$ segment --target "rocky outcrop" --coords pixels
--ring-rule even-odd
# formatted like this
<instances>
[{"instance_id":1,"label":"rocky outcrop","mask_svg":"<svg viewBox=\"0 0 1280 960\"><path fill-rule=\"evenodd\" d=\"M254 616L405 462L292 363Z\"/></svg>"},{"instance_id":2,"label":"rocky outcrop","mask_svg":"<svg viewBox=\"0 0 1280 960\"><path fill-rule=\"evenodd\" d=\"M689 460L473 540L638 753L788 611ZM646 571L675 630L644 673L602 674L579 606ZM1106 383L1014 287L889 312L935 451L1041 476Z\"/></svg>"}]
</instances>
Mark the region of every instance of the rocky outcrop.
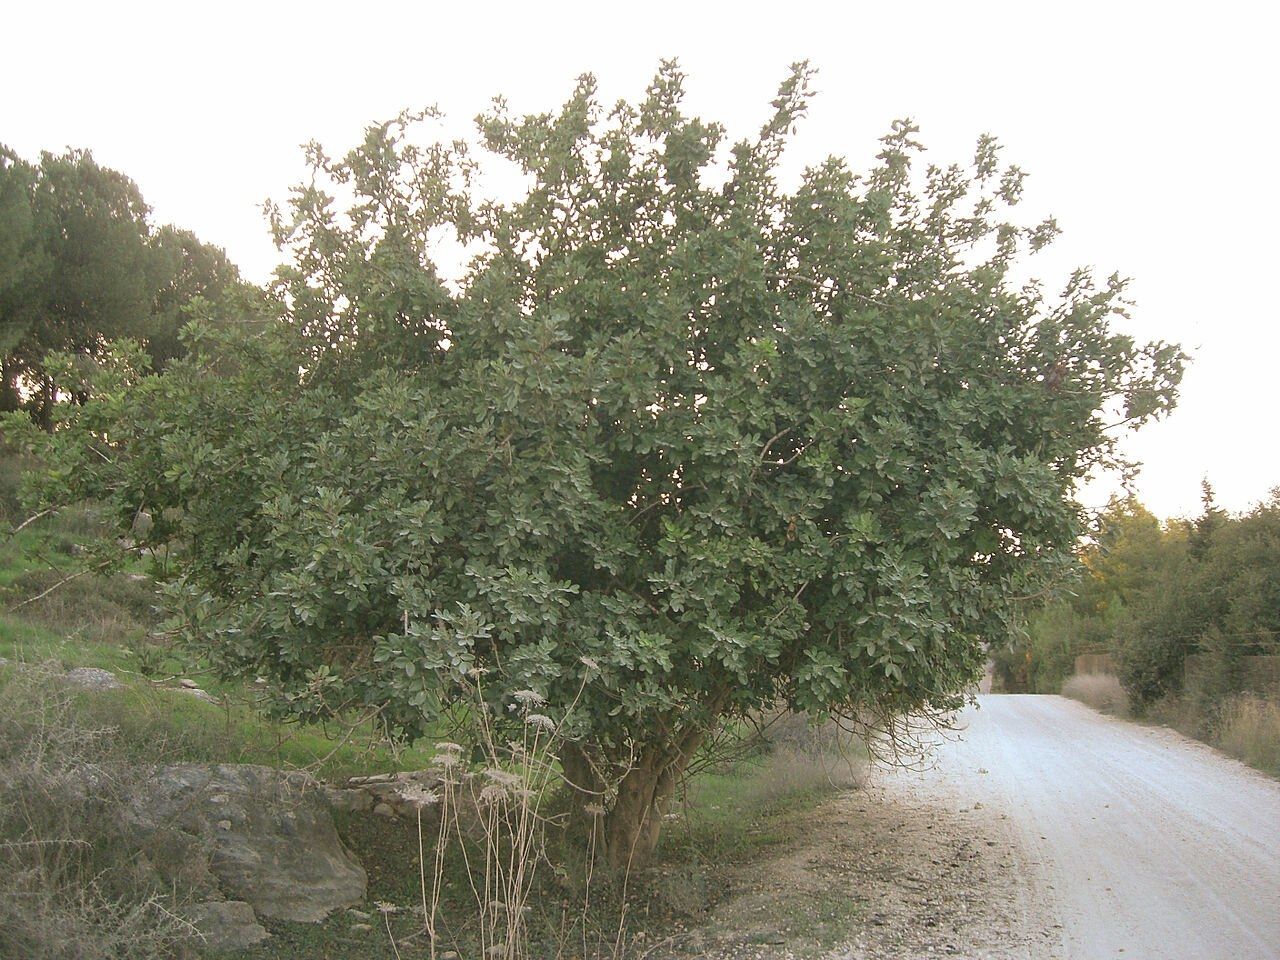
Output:
<instances>
[{"instance_id":1,"label":"rocky outcrop","mask_svg":"<svg viewBox=\"0 0 1280 960\"><path fill-rule=\"evenodd\" d=\"M242 901L256 917L316 923L338 908L352 904L365 896L366 872L342 844L321 791L313 779L302 773L286 773L264 766L224 764L184 764L159 768L130 801L130 816L144 840L153 867L165 882L204 903L201 922L220 931L229 925L245 928L235 936L257 936L245 923L244 908L226 905Z\"/></svg>"},{"instance_id":2,"label":"rocky outcrop","mask_svg":"<svg viewBox=\"0 0 1280 960\"><path fill-rule=\"evenodd\" d=\"M165 688L175 692L182 693L191 696L209 703L219 704L218 699L203 689L193 680L186 678L182 678L177 681L177 686Z\"/></svg>"},{"instance_id":3,"label":"rocky outcrop","mask_svg":"<svg viewBox=\"0 0 1280 960\"><path fill-rule=\"evenodd\" d=\"M354 812L370 811L381 816L427 821L437 816L440 780L438 772L422 770L348 778L341 786L329 786L325 788L326 797L334 808Z\"/></svg>"}]
</instances>

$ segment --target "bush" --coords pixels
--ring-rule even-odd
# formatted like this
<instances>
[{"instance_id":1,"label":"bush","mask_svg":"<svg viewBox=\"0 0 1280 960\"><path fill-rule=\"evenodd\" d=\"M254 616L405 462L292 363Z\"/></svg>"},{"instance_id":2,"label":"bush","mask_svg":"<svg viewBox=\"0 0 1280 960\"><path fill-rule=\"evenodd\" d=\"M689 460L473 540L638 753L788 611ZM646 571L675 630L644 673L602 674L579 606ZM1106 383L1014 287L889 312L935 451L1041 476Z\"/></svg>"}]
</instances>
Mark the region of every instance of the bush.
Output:
<instances>
[{"instance_id":1,"label":"bush","mask_svg":"<svg viewBox=\"0 0 1280 960\"><path fill-rule=\"evenodd\" d=\"M1061 687L1062 695L1080 701L1100 712L1122 717L1128 716L1130 711L1128 696L1117 677L1107 674L1087 674L1070 676Z\"/></svg>"},{"instance_id":2,"label":"bush","mask_svg":"<svg viewBox=\"0 0 1280 960\"><path fill-rule=\"evenodd\" d=\"M1056 225L1017 222L1023 175L983 136L969 168L928 165L910 122L895 123L866 176L831 157L786 190L777 177L791 131L809 108L811 69L795 64L758 135L731 144L722 126L684 114L684 75L666 61L639 102L611 107L584 76L561 111L520 118L498 101L469 144L427 143L413 115L369 127L362 145L339 159L312 149L309 183L269 217L280 249L291 252L263 330L191 328L192 356L127 389L130 356L57 431L22 435L50 466L45 495L108 501L123 524L142 506L156 519L144 547L187 543L165 580L176 634L225 679L264 677L276 713L323 723L350 702L369 706L389 730L410 740L428 735L438 715L470 718L464 684L478 670L491 706L530 689L576 721L559 761L576 784L605 800L605 844L613 867L640 862L652 851L670 791L703 741L782 697L809 713L915 714L958 708L982 669L984 640L1007 631L1013 600L1055 584L1084 527L1076 486L1118 443L1111 418L1135 427L1172 407L1184 358L1173 344L1140 344L1114 327L1124 305L1123 280L1075 272L1059 297L1024 291L1016 263L1053 239ZM474 252L465 274L451 284L429 255L441 235ZM526 170L523 196L486 197L484 170ZM105 431L126 454L104 460L93 445Z\"/></svg>"},{"instance_id":3,"label":"bush","mask_svg":"<svg viewBox=\"0 0 1280 960\"><path fill-rule=\"evenodd\" d=\"M1215 742L1216 725L1213 712L1208 712L1203 705L1182 696L1168 696L1150 705L1142 714L1145 720L1169 727L1187 736L1210 743Z\"/></svg>"}]
</instances>

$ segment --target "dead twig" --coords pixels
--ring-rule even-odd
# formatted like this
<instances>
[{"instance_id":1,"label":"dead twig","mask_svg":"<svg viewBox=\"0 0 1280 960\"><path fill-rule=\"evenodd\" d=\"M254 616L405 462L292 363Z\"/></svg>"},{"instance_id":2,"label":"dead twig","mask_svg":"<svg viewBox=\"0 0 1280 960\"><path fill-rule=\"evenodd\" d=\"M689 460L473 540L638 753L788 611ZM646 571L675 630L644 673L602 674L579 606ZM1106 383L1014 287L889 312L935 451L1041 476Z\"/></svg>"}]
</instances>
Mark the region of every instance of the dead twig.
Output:
<instances>
[{"instance_id":1,"label":"dead twig","mask_svg":"<svg viewBox=\"0 0 1280 960\"><path fill-rule=\"evenodd\" d=\"M30 517L14 528L9 535L9 539L11 539L28 526L42 518L55 512L55 508L50 507L43 510Z\"/></svg>"},{"instance_id":2,"label":"dead twig","mask_svg":"<svg viewBox=\"0 0 1280 960\"><path fill-rule=\"evenodd\" d=\"M87 574L99 572L109 566L113 561L109 559L92 567L83 569L65 577L37 595L26 599L8 608L10 612L32 603L39 601L64 585Z\"/></svg>"}]
</instances>

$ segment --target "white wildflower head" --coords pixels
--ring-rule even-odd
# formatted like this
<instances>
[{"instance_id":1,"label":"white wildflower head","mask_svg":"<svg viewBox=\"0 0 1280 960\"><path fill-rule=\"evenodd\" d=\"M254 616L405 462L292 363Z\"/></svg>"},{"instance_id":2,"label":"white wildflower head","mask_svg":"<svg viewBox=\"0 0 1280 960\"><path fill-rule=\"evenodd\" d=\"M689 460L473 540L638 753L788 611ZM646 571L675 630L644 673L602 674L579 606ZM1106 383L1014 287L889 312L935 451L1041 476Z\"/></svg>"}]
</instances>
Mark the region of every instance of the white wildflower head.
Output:
<instances>
[{"instance_id":1,"label":"white wildflower head","mask_svg":"<svg viewBox=\"0 0 1280 960\"><path fill-rule=\"evenodd\" d=\"M433 805L439 801L439 794L434 790L417 784L413 784L402 789L400 795L404 800L425 805Z\"/></svg>"},{"instance_id":2,"label":"white wildflower head","mask_svg":"<svg viewBox=\"0 0 1280 960\"><path fill-rule=\"evenodd\" d=\"M478 801L482 804L494 804L507 798L507 791L505 787L497 783L490 783L481 790L478 795Z\"/></svg>"},{"instance_id":3,"label":"white wildflower head","mask_svg":"<svg viewBox=\"0 0 1280 960\"><path fill-rule=\"evenodd\" d=\"M525 719L526 724L537 727L553 732L556 730L556 724L551 718L543 714L535 713L531 713Z\"/></svg>"},{"instance_id":4,"label":"white wildflower head","mask_svg":"<svg viewBox=\"0 0 1280 960\"><path fill-rule=\"evenodd\" d=\"M436 744L436 749L438 753L460 754L463 750L462 746L453 742L442 741Z\"/></svg>"},{"instance_id":5,"label":"white wildflower head","mask_svg":"<svg viewBox=\"0 0 1280 960\"><path fill-rule=\"evenodd\" d=\"M538 707L546 704L546 699L540 694L532 690L521 690L513 693L512 696L515 701L522 706L527 707Z\"/></svg>"},{"instance_id":6,"label":"white wildflower head","mask_svg":"<svg viewBox=\"0 0 1280 960\"><path fill-rule=\"evenodd\" d=\"M586 656L579 657L581 663L589 669L592 670L599 670L599 662L594 658Z\"/></svg>"},{"instance_id":7,"label":"white wildflower head","mask_svg":"<svg viewBox=\"0 0 1280 960\"><path fill-rule=\"evenodd\" d=\"M606 811L600 804L590 804L584 805L583 810L588 816L595 817L603 817Z\"/></svg>"},{"instance_id":8,"label":"white wildflower head","mask_svg":"<svg viewBox=\"0 0 1280 960\"><path fill-rule=\"evenodd\" d=\"M484 776L492 782L499 784L507 788L516 788L522 786L523 782L520 776L508 771L496 768L488 768L483 771Z\"/></svg>"}]
</instances>

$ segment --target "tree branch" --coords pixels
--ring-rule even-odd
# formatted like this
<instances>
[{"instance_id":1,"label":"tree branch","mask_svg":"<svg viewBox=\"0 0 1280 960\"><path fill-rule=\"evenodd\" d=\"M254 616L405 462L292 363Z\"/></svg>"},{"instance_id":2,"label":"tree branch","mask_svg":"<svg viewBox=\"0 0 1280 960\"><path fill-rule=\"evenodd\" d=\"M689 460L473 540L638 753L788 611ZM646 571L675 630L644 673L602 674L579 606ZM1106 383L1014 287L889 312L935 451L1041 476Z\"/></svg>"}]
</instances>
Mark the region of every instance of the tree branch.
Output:
<instances>
[{"instance_id":1,"label":"tree branch","mask_svg":"<svg viewBox=\"0 0 1280 960\"><path fill-rule=\"evenodd\" d=\"M10 612L44 598L62 586L89 573L95 573L109 566L113 561L108 559L92 567L80 570L62 579L40 593L8 608Z\"/></svg>"}]
</instances>

